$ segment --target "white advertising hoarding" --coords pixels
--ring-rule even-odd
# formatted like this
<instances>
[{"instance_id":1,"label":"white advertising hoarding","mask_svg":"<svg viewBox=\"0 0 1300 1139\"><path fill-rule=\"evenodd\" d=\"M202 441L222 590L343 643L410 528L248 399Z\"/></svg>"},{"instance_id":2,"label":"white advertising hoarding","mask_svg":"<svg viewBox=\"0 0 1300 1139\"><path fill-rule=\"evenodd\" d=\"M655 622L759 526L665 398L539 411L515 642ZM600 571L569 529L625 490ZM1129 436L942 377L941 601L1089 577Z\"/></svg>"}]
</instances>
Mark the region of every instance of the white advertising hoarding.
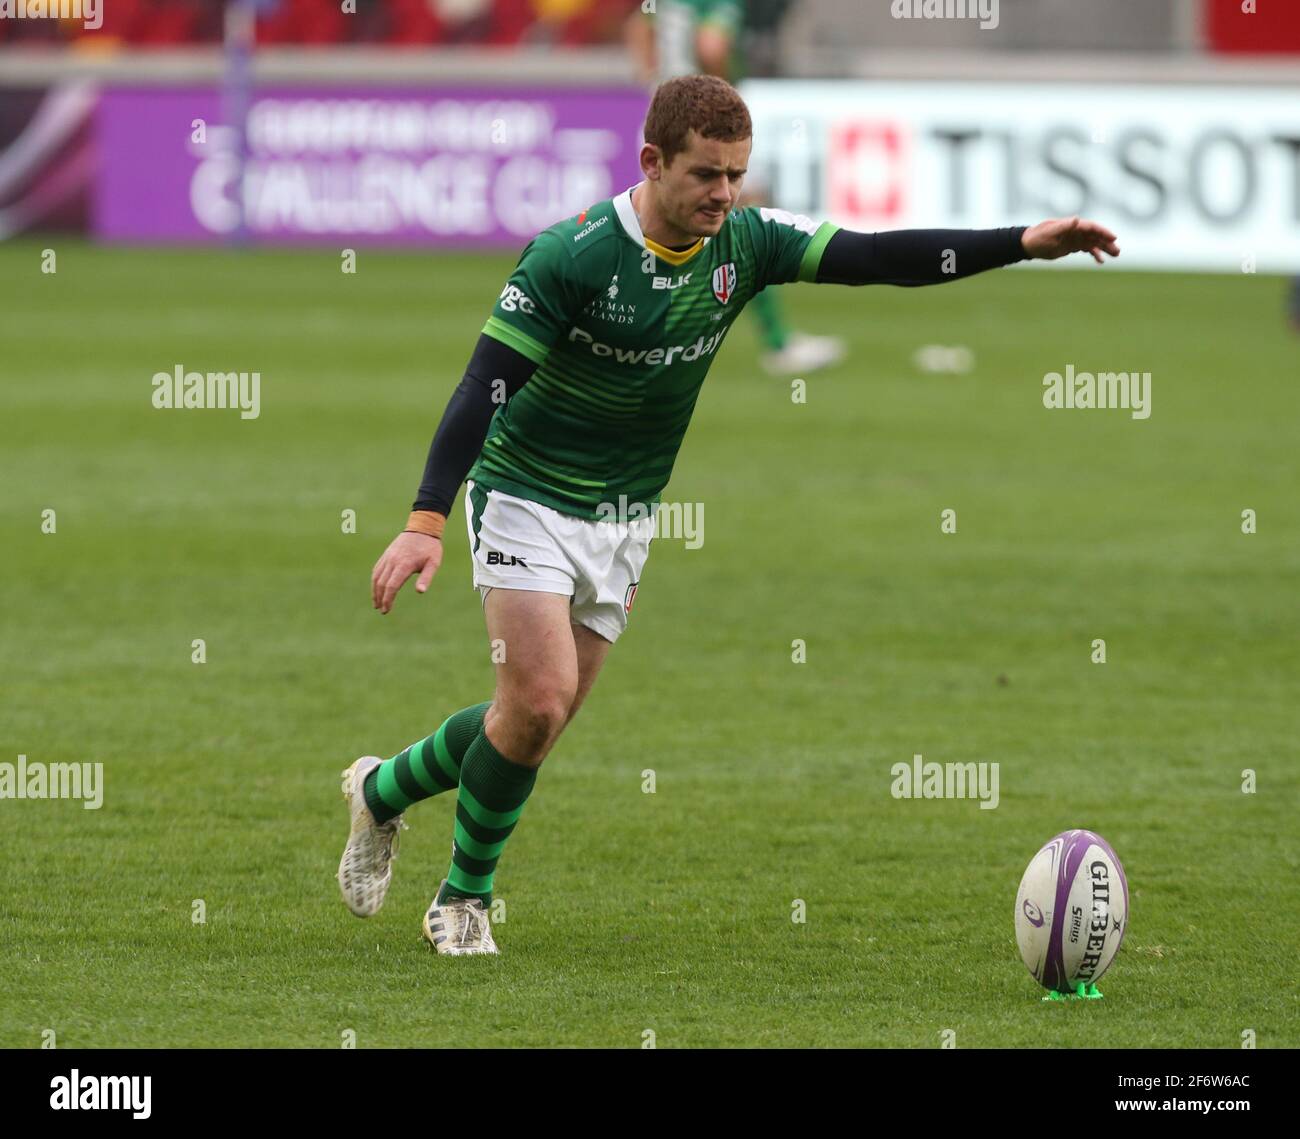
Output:
<instances>
[{"instance_id":1,"label":"white advertising hoarding","mask_svg":"<svg viewBox=\"0 0 1300 1139\"><path fill-rule=\"evenodd\" d=\"M1082 214L1119 233L1123 266L1139 268L1300 273L1300 90L1287 88L1128 85L751 81L742 88L754 118L755 144L750 169L773 205L864 231L904 228L981 228L1033 223L1046 217Z\"/></svg>"}]
</instances>

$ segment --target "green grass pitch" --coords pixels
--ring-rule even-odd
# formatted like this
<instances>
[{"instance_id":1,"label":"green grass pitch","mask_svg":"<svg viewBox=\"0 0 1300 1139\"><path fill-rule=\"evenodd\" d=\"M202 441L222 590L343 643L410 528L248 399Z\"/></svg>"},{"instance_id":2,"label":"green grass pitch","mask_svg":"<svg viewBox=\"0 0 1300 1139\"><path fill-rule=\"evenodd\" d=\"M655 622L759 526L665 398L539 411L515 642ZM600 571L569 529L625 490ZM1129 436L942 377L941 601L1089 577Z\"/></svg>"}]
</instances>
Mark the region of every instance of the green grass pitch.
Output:
<instances>
[{"instance_id":1,"label":"green grass pitch","mask_svg":"<svg viewBox=\"0 0 1300 1139\"><path fill-rule=\"evenodd\" d=\"M356 275L343 275L337 250L249 253L101 249L53 238L0 246L1 761L104 763L105 803L0 800L0 1046L124 1046L338 1046L350 1028L359 1047L527 1045L639 1047L651 1029L658 1046L939 1046L950 1028L959 1047L1238 1047L1249 1028L1262 1048L1300 1045L1294 966L1300 931L1296 711L1300 706L1298 340L1284 328L1279 278L1008 270L931 290L790 287L782 291L799 326L849 338L852 360L808 383L806 404L760 372L750 317L736 327L712 369L665 500L705 504L703 547L656 541L630 623L585 707L551 755L498 871L500 959L438 960L419 939L420 916L448 862L452 801L445 796L411 810L386 909L365 923L346 912L333 879L347 828L337 775L358 754L390 755L492 690L491 665L458 502L440 575L424 598L407 588L387 619L369 608L369 571L413 499L430 437L514 257L360 252ZM1121 855L1131 883L1131 928L1098 1002L1043 1004L1015 949L1012 914L1019 874L1044 840L1073 825L1099 830ZM151 375L177 366L261 372L261 415L153 409ZM1043 408L1042 376L1066 368L1152 372L1152 415ZM1000 804L891 798L890 767L919 753L928 761L1000 763ZM977 364L968 375L922 375L911 354L925 343L969 346ZM57 250L57 273L40 273L42 247ZM957 533L941 533L942 510L957 510ZM41 533L42 510L57 511L57 533Z\"/></svg>"}]
</instances>

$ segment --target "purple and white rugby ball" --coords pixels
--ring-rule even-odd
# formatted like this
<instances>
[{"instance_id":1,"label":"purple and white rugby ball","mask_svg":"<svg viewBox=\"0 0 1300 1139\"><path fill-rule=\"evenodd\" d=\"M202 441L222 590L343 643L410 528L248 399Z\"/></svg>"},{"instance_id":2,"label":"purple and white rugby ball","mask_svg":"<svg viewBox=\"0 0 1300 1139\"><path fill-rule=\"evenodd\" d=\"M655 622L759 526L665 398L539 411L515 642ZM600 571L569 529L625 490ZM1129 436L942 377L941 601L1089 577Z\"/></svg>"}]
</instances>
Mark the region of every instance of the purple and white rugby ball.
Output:
<instances>
[{"instance_id":1,"label":"purple and white rugby ball","mask_svg":"<svg viewBox=\"0 0 1300 1139\"><path fill-rule=\"evenodd\" d=\"M1123 939L1129 914L1127 882L1121 863L1110 845L1096 833L1078 828L1055 836L1037 852L1022 877L1016 901L1015 919L1017 939L1022 958L1032 977L1048 990L1073 991L1080 982L1093 983L1109 968Z\"/></svg>"}]
</instances>

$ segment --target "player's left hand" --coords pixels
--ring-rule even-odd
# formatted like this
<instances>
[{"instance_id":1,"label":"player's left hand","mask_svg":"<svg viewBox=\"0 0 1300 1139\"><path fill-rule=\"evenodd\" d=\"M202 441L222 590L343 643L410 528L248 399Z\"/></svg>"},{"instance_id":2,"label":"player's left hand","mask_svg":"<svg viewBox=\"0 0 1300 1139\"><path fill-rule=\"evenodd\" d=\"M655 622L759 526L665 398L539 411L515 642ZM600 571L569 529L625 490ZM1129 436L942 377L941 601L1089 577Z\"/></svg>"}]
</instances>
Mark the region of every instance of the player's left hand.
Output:
<instances>
[{"instance_id":1,"label":"player's left hand","mask_svg":"<svg viewBox=\"0 0 1300 1139\"><path fill-rule=\"evenodd\" d=\"M1049 219L1027 229L1022 236L1022 245L1029 258L1053 260L1075 252L1087 251L1099 263L1103 263L1102 251L1116 258L1120 253L1115 234L1097 223L1076 216L1071 218Z\"/></svg>"}]
</instances>

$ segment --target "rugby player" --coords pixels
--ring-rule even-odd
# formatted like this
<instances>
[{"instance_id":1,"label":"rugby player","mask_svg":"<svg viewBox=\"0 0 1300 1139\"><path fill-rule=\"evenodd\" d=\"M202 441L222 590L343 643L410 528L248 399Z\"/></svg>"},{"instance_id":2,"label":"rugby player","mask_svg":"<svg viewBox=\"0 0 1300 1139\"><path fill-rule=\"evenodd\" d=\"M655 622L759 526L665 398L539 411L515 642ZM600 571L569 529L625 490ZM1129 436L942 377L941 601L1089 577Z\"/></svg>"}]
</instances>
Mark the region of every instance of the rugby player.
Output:
<instances>
[{"instance_id":1,"label":"rugby player","mask_svg":"<svg viewBox=\"0 0 1300 1139\"><path fill-rule=\"evenodd\" d=\"M439 954L497 953L488 916L498 862L549 751L582 705L630 614L654 530L653 511L670 476L704 378L741 310L765 288L789 283L918 286L945 283L1029 258L1055 259L1075 252L1119 256L1114 233L1077 217L1006 229L854 232L775 209L738 207L751 147L751 116L737 92L721 78L687 75L657 88L645 121L641 183L543 231L529 244L502 290L431 444L425 474L406 526L380 557L372 573L372 605L386 614L409 577L423 594L442 563L442 530L463 481L471 558L491 644L504 644L491 700L452 713L435 732L387 760L362 756L343 773L351 830L337 875L345 902L358 917L376 914L390 885L393 848L405 809L444 791L457 795L451 865L424 917L423 934Z\"/></svg>"}]
</instances>

